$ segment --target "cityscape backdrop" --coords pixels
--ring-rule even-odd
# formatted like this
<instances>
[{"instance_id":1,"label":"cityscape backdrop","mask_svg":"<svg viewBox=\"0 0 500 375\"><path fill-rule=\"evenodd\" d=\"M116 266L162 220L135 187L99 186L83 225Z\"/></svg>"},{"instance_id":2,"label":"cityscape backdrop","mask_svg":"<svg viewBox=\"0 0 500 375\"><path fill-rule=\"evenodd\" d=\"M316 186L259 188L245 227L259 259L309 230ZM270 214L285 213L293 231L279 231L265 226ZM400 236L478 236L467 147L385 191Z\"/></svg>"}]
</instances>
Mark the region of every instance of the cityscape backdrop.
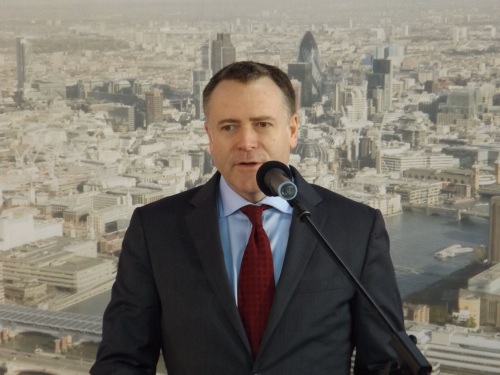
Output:
<instances>
[{"instance_id":1,"label":"cityscape backdrop","mask_svg":"<svg viewBox=\"0 0 500 375\"><path fill-rule=\"evenodd\" d=\"M328 1L133 0L0 0L0 341L0 375L31 370L64 375L88 373L100 338L101 317L109 298L123 237L134 208L204 183L214 172L203 127L202 90L213 74L232 61L253 60L276 65L290 76L299 101L300 138L291 160L307 180L378 209L384 214L391 240L391 252L404 304L407 331L417 337L419 347L432 364L434 374L497 374L500 361L500 4L495 0L469 1ZM158 372L166 373L160 362Z\"/></svg>"}]
</instances>

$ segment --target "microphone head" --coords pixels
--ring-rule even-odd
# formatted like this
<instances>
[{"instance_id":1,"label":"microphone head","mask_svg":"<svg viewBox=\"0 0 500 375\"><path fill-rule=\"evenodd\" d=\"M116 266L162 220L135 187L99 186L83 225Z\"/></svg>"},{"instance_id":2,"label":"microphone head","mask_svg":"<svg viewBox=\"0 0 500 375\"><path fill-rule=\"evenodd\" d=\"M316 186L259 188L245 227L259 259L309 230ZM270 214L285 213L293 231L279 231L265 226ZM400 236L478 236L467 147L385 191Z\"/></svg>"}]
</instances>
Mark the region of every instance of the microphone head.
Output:
<instances>
[{"instance_id":1,"label":"microphone head","mask_svg":"<svg viewBox=\"0 0 500 375\"><path fill-rule=\"evenodd\" d=\"M257 185L258 185L260 189L265 195L270 196L278 196L278 193L274 191L267 186L266 180L266 176L269 171L273 169L279 169L282 173L290 179L294 178L288 166L281 162L277 161L269 161L262 164L259 168L256 174Z\"/></svg>"}]
</instances>

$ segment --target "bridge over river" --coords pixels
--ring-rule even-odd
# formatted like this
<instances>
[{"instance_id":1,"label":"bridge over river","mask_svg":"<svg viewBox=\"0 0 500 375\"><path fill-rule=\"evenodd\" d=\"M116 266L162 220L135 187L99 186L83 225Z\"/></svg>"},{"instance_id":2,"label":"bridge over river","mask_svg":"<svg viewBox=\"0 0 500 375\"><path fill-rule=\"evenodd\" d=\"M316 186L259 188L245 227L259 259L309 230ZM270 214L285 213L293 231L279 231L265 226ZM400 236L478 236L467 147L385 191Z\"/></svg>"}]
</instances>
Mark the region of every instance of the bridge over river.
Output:
<instances>
[{"instance_id":1,"label":"bridge over river","mask_svg":"<svg viewBox=\"0 0 500 375\"><path fill-rule=\"evenodd\" d=\"M474 210L466 209L451 208L438 206L425 206L425 210L427 214L432 215L436 215L447 216L459 221L467 217L476 217L485 219L489 219L489 213L482 212Z\"/></svg>"},{"instance_id":2,"label":"bridge over river","mask_svg":"<svg viewBox=\"0 0 500 375\"><path fill-rule=\"evenodd\" d=\"M86 334L97 336L101 336L102 330L102 317L65 312L44 310L34 308L4 304L0 304L0 323L5 327L16 327L16 331L26 330L32 327L35 330L46 330L58 332L66 332Z\"/></svg>"}]
</instances>

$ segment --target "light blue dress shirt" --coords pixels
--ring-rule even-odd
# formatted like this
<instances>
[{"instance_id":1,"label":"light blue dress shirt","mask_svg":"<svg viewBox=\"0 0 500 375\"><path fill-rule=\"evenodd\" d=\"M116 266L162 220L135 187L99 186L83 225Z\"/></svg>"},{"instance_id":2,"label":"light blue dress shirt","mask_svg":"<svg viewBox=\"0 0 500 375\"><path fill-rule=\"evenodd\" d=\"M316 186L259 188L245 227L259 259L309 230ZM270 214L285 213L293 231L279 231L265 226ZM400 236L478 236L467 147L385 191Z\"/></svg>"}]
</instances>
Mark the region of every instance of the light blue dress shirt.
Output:
<instances>
[{"instance_id":1,"label":"light blue dress shirt","mask_svg":"<svg viewBox=\"0 0 500 375\"><path fill-rule=\"evenodd\" d=\"M218 210L220 234L225 264L231 288L237 302L238 279L241 262L252 227L250 220L240 211L241 207L252 204L233 191L221 175L219 189ZM275 284L278 282L281 272L288 242L289 232L293 213L293 209L288 202L280 197L266 197L257 204L265 204L273 207L263 212L263 226L269 238L272 252L274 270Z\"/></svg>"}]
</instances>

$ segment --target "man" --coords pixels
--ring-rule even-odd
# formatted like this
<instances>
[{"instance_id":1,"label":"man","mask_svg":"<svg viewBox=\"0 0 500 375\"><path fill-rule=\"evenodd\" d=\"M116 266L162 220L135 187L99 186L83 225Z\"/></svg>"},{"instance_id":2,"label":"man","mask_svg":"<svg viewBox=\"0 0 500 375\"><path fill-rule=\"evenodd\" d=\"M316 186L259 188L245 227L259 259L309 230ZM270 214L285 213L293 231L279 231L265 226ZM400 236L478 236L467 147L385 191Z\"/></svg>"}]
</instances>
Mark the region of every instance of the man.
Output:
<instances>
[{"instance_id":1,"label":"man","mask_svg":"<svg viewBox=\"0 0 500 375\"><path fill-rule=\"evenodd\" d=\"M218 171L205 185L139 208L134 213L124 241L111 301L105 312L102 341L91 374L154 374L161 348L169 375L226 374L312 375L319 374L349 374L351 353L356 346L355 372L359 374L378 374L396 360L389 336L315 237L294 215L287 202L278 197L266 197L256 185L256 171L265 161L274 160L288 164L290 152L297 144L298 124L294 91L287 76L276 67L252 62L237 62L219 71L204 89L205 126L213 160ZM401 302L389 253L389 241L380 212L305 181L292 166L293 177L300 193L301 202L310 210L313 220L398 329L403 330ZM253 302L246 289L262 283L246 278L254 266L249 267L246 254L270 246L266 273L271 266L271 286L267 272L263 278L266 290L260 302ZM248 205L270 207L261 214L266 235L255 241L253 236L262 236L262 226L250 221L245 212ZM265 313L252 311L262 300ZM263 329L251 328L255 317L259 321Z\"/></svg>"}]
</instances>

